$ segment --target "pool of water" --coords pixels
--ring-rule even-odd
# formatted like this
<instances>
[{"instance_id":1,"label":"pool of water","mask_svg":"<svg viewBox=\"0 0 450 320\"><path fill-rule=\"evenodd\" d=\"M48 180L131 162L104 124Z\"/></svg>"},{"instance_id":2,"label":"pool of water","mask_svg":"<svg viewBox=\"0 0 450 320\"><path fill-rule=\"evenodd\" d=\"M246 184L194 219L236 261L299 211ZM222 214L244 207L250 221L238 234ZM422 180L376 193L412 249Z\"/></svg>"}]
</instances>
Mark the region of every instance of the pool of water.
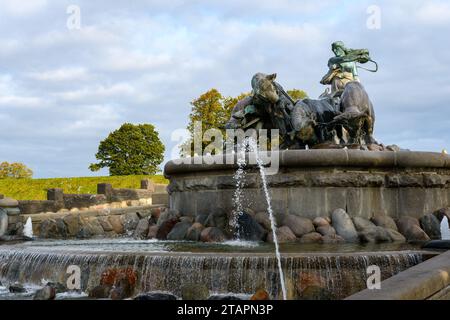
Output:
<instances>
[{"instance_id":1,"label":"pool of water","mask_svg":"<svg viewBox=\"0 0 450 320\"><path fill-rule=\"evenodd\" d=\"M73 252L96 253L104 252L111 253L137 253L141 254L176 253L221 253L225 254L230 253L235 253L270 254L274 253L274 245L263 242L239 241L229 241L221 243L208 243L184 241L150 240L137 240L125 238L117 239L99 239L77 240L40 240L11 244L5 244L0 246L0 250L21 250L62 252L67 253ZM404 243L366 244L315 244L287 243L280 245L280 250L282 254L309 254L332 253L341 254L363 252L373 252L418 250L421 246Z\"/></svg>"}]
</instances>

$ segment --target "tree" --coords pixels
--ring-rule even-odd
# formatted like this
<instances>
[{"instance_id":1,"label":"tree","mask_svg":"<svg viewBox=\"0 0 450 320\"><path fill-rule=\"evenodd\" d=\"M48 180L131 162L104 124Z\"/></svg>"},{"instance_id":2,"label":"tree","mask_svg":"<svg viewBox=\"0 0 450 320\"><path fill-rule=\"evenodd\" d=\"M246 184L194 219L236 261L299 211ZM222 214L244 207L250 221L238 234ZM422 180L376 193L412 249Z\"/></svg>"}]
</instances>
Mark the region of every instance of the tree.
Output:
<instances>
[{"instance_id":1,"label":"tree","mask_svg":"<svg viewBox=\"0 0 450 320\"><path fill-rule=\"evenodd\" d=\"M25 165L24 164L15 162L15 163L2 162L1 164L0 162L0 179L3 178L31 178L33 175L33 171L30 169Z\"/></svg>"},{"instance_id":2,"label":"tree","mask_svg":"<svg viewBox=\"0 0 450 320\"><path fill-rule=\"evenodd\" d=\"M159 136L153 125L147 124L134 125L130 123L125 123L118 129L110 133L106 139L101 141L95 158L101 162L89 165L90 171L97 171L102 168L107 167L111 176L120 175L150 175L154 174L159 170L158 166L163 160L163 156L165 148L159 138Z\"/></svg>"},{"instance_id":3,"label":"tree","mask_svg":"<svg viewBox=\"0 0 450 320\"><path fill-rule=\"evenodd\" d=\"M289 95L294 101L306 98L308 97L307 93L305 91L297 89L291 89L293 90L288 90L286 91Z\"/></svg>"},{"instance_id":4,"label":"tree","mask_svg":"<svg viewBox=\"0 0 450 320\"><path fill-rule=\"evenodd\" d=\"M243 93L236 97L224 97L218 90L213 88L206 92L190 103L192 107L187 128L192 138L184 144L181 149L182 156L187 156L183 154L183 150L191 150L190 155L194 155L193 145L195 122L200 122L202 133L209 129L217 129L225 133L224 127L231 115L231 112L235 104L241 99L248 95L250 93ZM202 141L202 151L211 142Z\"/></svg>"}]
</instances>

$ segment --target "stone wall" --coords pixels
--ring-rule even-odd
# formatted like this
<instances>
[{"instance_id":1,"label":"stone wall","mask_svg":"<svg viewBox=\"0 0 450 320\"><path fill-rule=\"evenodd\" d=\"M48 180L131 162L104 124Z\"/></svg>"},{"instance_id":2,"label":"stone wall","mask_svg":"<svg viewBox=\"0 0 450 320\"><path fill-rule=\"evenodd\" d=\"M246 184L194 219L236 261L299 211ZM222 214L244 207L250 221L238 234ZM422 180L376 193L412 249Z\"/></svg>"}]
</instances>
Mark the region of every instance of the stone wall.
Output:
<instances>
[{"instance_id":1,"label":"stone wall","mask_svg":"<svg viewBox=\"0 0 450 320\"><path fill-rule=\"evenodd\" d=\"M155 193L156 185L149 180L141 180L141 189L120 189L112 188L111 184L103 183L97 185L97 194L65 194L62 189L56 188L47 190L47 200L19 200L19 207L22 214L33 214L45 212L57 212L63 210L70 210L76 208L80 209L85 208L92 208L101 205L107 206L111 203L144 199L152 199L152 197ZM162 201L164 198L164 192L160 192L158 195L162 194Z\"/></svg>"},{"instance_id":2,"label":"stone wall","mask_svg":"<svg viewBox=\"0 0 450 320\"><path fill-rule=\"evenodd\" d=\"M381 288L377 290L371 290L367 289L359 292L347 298L347 300L439 300L445 300L450 298L450 250L400 273L386 280L381 282Z\"/></svg>"}]
</instances>

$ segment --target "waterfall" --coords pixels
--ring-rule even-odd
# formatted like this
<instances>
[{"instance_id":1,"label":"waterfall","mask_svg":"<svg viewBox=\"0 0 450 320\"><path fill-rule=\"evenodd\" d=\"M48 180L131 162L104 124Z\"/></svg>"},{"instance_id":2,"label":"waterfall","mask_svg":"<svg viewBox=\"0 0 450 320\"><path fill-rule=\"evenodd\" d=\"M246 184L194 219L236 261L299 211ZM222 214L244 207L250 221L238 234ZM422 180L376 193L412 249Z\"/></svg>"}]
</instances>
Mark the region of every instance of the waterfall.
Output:
<instances>
[{"instance_id":1,"label":"waterfall","mask_svg":"<svg viewBox=\"0 0 450 320\"><path fill-rule=\"evenodd\" d=\"M450 230L448 218L445 215L442 220L440 225L441 235L441 239L444 240L450 240Z\"/></svg>"},{"instance_id":2,"label":"waterfall","mask_svg":"<svg viewBox=\"0 0 450 320\"><path fill-rule=\"evenodd\" d=\"M181 288L184 284L195 283L204 285L213 293L235 293L252 294L263 285L274 300L282 297L277 259L271 256L243 254L209 254L177 253L155 254L104 252L90 252L72 251L37 248L24 248L10 249L0 246L0 282L5 283L17 282L41 285L41 279L66 284L68 265L79 265L81 272L81 289L86 292L98 285L103 272L110 268L133 268L137 273L136 293L154 291L167 291L179 296ZM367 276L367 266L376 265L380 267L383 280L421 262L423 257L420 253L406 252L380 252L382 253L328 254L318 254L290 255L281 258L287 286L288 299L306 299L307 286L320 286L324 299L341 299L365 288Z\"/></svg>"},{"instance_id":3,"label":"waterfall","mask_svg":"<svg viewBox=\"0 0 450 320\"><path fill-rule=\"evenodd\" d=\"M23 233L23 235L29 238L33 238L32 220L31 219L29 216L24 226Z\"/></svg>"}]
</instances>

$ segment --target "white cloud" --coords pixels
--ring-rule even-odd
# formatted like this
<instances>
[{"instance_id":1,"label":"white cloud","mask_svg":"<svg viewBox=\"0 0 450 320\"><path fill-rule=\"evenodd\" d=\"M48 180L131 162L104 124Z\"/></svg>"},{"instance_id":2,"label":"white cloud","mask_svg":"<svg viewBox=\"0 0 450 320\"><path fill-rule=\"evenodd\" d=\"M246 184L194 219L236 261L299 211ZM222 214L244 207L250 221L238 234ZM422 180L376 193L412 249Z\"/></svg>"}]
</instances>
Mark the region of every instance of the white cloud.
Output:
<instances>
[{"instance_id":1,"label":"white cloud","mask_svg":"<svg viewBox=\"0 0 450 320\"><path fill-rule=\"evenodd\" d=\"M37 97L12 96L0 96L0 107L9 107L11 111L15 109L13 108L25 108L42 107L44 103L42 99Z\"/></svg>"},{"instance_id":2,"label":"white cloud","mask_svg":"<svg viewBox=\"0 0 450 320\"><path fill-rule=\"evenodd\" d=\"M47 0L23 0L19 1L15 0L0 0L0 8L6 12L14 16L27 16L35 13L41 10L47 6Z\"/></svg>"},{"instance_id":3,"label":"white cloud","mask_svg":"<svg viewBox=\"0 0 450 320\"><path fill-rule=\"evenodd\" d=\"M100 99L118 97L129 96L135 93L134 87L129 84L125 83L118 83L110 86L98 85L88 87L78 90L58 93L55 95L63 100L73 101L77 101L89 99L93 100Z\"/></svg>"},{"instance_id":4,"label":"white cloud","mask_svg":"<svg viewBox=\"0 0 450 320\"><path fill-rule=\"evenodd\" d=\"M417 14L418 19L422 22L427 24L434 25L450 24L450 4L446 2L438 2L426 1L428 2L418 9Z\"/></svg>"},{"instance_id":5,"label":"white cloud","mask_svg":"<svg viewBox=\"0 0 450 320\"><path fill-rule=\"evenodd\" d=\"M78 81L85 80L89 78L89 74L87 70L83 67L65 67L58 69L39 72L34 72L28 73L28 77L35 80L42 81L56 82L63 81Z\"/></svg>"}]
</instances>

